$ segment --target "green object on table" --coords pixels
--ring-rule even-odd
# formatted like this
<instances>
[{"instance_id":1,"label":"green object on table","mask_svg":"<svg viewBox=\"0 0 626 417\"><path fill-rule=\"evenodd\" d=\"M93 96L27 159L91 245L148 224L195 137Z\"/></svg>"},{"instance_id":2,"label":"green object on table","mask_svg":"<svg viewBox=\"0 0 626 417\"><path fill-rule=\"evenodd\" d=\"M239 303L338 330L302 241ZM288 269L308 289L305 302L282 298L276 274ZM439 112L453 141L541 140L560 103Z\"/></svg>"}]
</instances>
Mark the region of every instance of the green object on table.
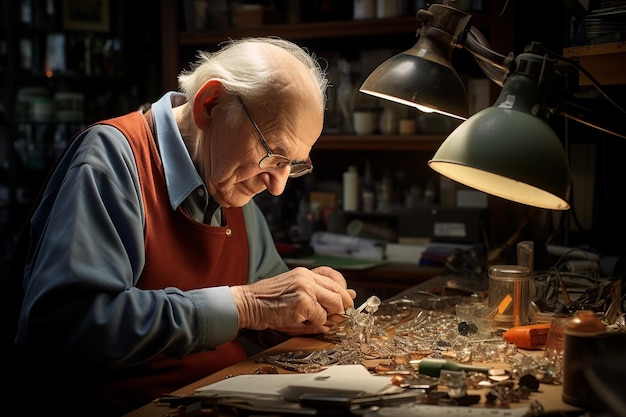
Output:
<instances>
[{"instance_id":1,"label":"green object on table","mask_svg":"<svg viewBox=\"0 0 626 417\"><path fill-rule=\"evenodd\" d=\"M289 264L297 264L311 267L325 265L337 269L362 270L385 264L388 261L371 259L362 259L346 256L338 256L315 254L302 257L294 258L284 258L285 262Z\"/></svg>"},{"instance_id":2,"label":"green object on table","mask_svg":"<svg viewBox=\"0 0 626 417\"><path fill-rule=\"evenodd\" d=\"M462 364L448 359L430 358L424 358L419 363L419 373L425 375L435 377L439 377L442 370L476 372L488 374L489 369L487 368Z\"/></svg>"}]
</instances>

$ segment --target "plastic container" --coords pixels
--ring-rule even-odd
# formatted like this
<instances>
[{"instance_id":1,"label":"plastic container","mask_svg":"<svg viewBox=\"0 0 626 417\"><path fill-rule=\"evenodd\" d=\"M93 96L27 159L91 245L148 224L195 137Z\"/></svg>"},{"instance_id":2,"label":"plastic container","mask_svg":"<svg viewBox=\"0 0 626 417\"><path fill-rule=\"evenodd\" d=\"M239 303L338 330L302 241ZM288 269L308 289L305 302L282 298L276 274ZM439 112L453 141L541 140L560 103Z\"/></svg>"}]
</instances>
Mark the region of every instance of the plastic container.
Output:
<instances>
[{"instance_id":1,"label":"plastic container","mask_svg":"<svg viewBox=\"0 0 626 417\"><path fill-rule=\"evenodd\" d=\"M54 95L54 104L56 111L56 120L60 122L82 122L84 118L84 95L81 93L61 92Z\"/></svg>"}]
</instances>

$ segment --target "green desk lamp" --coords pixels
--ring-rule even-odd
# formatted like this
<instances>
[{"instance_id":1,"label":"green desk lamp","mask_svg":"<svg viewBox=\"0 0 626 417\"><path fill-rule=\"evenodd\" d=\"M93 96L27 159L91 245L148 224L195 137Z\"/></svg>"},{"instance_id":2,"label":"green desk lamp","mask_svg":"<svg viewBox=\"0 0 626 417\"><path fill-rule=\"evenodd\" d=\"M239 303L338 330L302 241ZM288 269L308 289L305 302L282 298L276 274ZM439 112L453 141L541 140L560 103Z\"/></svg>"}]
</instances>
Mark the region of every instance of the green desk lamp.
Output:
<instances>
[{"instance_id":1,"label":"green desk lamp","mask_svg":"<svg viewBox=\"0 0 626 417\"><path fill-rule=\"evenodd\" d=\"M511 54L505 56L489 49L482 34L471 25L471 15L443 4L433 4L426 10L419 10L416 17L423 23L418 32L418 41L414 47L384 62L370 74L361 87L361 92L462 119L467 119L467 97L459 89L456 73L449 62L453 48L465 48L473 54L481 69L490 80L503 88L494 105L471 116L449 135L429 162L431 168L452 180L487 193L527 205L554 210L567 210L571 184L571 177L567 155L559 139L547 122L550 115L559 114L603 131L625 138L624 127L616 124L620 117L596 112L572 102L563 86L565 79L561 70L573 67L595 81L589 73L573 61L548 51L535 42L528 46L525 51L516 58ZM622 118L626 113L609 99L619 110Z\"/></svg>"}]
</instances>

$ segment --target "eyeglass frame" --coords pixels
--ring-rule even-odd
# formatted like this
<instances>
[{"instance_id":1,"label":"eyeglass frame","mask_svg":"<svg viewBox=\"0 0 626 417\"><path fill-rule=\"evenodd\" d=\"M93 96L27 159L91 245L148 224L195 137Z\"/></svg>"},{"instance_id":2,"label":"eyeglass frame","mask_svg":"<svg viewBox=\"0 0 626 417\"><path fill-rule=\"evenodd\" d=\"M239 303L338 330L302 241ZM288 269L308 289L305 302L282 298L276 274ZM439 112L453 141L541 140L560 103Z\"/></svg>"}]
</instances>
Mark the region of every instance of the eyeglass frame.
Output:
<instances>
[{"instance_id":1,"label":"eyeglass frame","mask_svg":"<svg viewBox=\"0 0 626 417\"><path fill-rule=\"evenodd\" d=\"M256 131L264 150L266 151L266 155L262 157L258 164L261 169L268 171L280 169L286 166L290 167L289 177L294 178L309 174L314 169L310 159L304 160L293 160L283 155L277 154L273 152L259 127L253 118L249 110L242 97L236 94L237 98L246 115ZM277 158L284 161L286 164L280 166L264 167L262 163L269 158ZM302 170L294 172L294 167Z\"/></svg>"}]
</instances>

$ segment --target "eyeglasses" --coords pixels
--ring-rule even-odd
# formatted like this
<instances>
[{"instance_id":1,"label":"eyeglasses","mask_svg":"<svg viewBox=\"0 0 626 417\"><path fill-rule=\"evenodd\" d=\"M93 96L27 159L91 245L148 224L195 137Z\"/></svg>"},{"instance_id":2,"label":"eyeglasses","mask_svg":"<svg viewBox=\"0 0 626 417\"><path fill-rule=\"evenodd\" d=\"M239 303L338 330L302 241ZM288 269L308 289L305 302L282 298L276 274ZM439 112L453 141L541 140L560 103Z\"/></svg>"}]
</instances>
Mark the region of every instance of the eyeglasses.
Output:
<instances>
[{"instance_id":1,"label":"eyeglasses","mask_svg":"<svg viewBox=\"0 0 626 417\"><path fill-rule=\"evenodd\" d=\"M289 178L299 177L309 173L314 169L310 159L297 161L278 154L273 153L263 134L251 115L241 96L236 96L248 118L254 127L259 137L263 147L267 153L258 163L259 167L264 170L272 170L281 169L287 166L291 167L290 168Z\"/></svg>"}]
</instances>

